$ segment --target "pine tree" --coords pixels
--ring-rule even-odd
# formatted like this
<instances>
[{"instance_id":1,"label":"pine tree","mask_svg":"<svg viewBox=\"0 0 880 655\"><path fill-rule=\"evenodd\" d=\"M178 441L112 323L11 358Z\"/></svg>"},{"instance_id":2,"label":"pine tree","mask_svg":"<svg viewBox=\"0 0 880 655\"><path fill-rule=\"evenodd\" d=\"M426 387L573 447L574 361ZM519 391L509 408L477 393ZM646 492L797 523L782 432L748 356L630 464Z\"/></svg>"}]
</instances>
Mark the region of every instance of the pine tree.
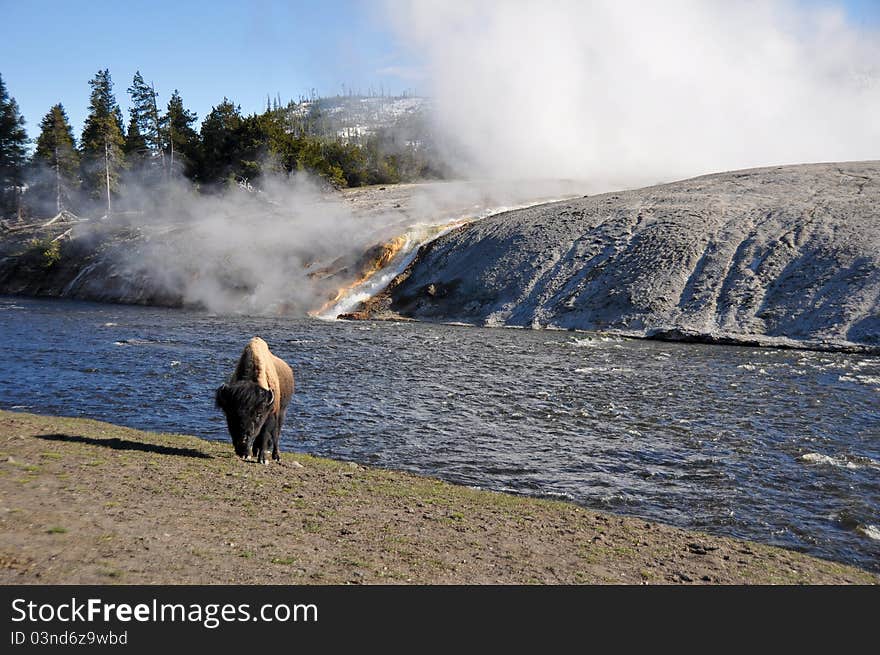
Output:
<instances>
[{"instance_id":1,"label":"pine tree","mask_svg":"<svg viewBox=\"0 0 880 655\"><path fill-rule=\"evenodd\" d=\"M52 179L51 187L55 202L56 212L61 212L67 205L73 192L79 187L79 171L80 161L71 127L63 106L59 103L51 108L40 123L41 132L36 141L36 148L31 162L37 167L51 171ZM35 190L39 197L39 184Z\"/></svg>"},{"instance_id":2,"label":"pine tree","mask_svg":"<svg viewBox=\"0 0 880 655\"><path fill-rule=\"evenodd\" d=\"M197 114L185 109L182 99L177 90L175 89L168 104L167 111L163 119L163 126L165 133L165 147L168 158L169 168L173 173L179 167L188 177L192 177L199 144L199 136L193 127L197 120Z\"/></svg>"},{"instance_id":3,"label":"pine tree","mask_svg":"<svg viewBox=\"0 0 880 655\"><path fill-rule=\"evenodd\" d=\"M124 140L123 148L128 166L137 169L140 165L149 160L150 155L146 140L144 136L141 132L137 121L135 117L131 116Z\"/></svg>"},{"instance_id":4,"label":"pine tree","mask_svg":"<svg viewBox=\"0 0 880 655\"><path fill-rule=\"evenodd\" d=\"M197 178L203 183L212 184L220 181L229 173L237 163L235 155L237 150L236 135L242 123L240 108L226 98L220 104L213 108L204 121L201 127L201 144Z\"/></svg>"},{"instance_id":5,"label":"pine tree","mask_svg":"<svg viewBox=\"0 0 880 655\"><path fill-rule=\"evenodd\" d=\"M15 99L9 96L1 75L0 78L0 213L12 212L20 208L20 202L26 153L27 135L24 128L25 120L21 115Z\"/></svg>"},{"instance_id":6,"label":"pine tree","mask_svg":"<svg viewBox=\"0 0 880 655\"><path fill-rule=\"evenodd\" d=\"M131 123L136 125L138 133L142 136L146 149L147 159L155 158L161 169L167 173L165 161L163 132L157 104L157 94L153 85L145 82L138 70L134 76L132 84L127 90L132 100L130 111Z\"/></svg>"},{"instance_id":7,"label":"pine tree","mask_svg":"<svg viewBox=\"0 0 880 655\"><path fill-rule=\"evenodd\" d=\"M89 113L84 126L81 142L83 161L83 176L93 197L106 199L108 218L111 211L111 194L118 190L120 172L125 166L123 150L124 140L122 129L122 116L112 91L112 81L108 70L99 71L89 83L92 88Z\"/></svg>"}]
</instances>

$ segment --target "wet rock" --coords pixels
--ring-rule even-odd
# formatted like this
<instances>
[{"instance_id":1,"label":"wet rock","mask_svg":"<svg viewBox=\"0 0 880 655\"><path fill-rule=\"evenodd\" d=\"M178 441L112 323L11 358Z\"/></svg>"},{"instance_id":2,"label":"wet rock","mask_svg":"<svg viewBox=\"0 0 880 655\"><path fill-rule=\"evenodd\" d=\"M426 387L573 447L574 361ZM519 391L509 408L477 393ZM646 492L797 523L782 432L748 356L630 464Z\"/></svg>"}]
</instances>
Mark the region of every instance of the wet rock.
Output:
<instances>
[{"instance_id":1,"label":"wet rock","mask_svg":"<svg viewBox=\"0 0 880 655\"><path fill-rule=\"evenodd\" d=\"M425 289L425 294L432 298L442 298L448 295L448 288L444 285L436 283L430 283Z\"/></svg>"}]
</instances>

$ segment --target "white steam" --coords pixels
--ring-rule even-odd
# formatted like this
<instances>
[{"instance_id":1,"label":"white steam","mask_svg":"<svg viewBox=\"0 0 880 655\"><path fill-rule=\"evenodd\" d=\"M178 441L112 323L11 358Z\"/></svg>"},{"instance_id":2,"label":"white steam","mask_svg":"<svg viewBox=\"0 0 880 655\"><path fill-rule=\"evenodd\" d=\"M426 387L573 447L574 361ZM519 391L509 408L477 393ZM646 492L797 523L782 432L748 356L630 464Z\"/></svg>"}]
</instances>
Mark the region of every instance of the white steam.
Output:
<instances>
[{"instance_id":1,"label":"white steam","mask_svg":"<svg viewBox=\"0 0 880 655\"><path fill-rule=\"evenodd\" d=\"M567 183L529 184L453 182L354 189L341 193L327 189L305 174L265 179L259 193L232 189L218 195L199 195L184 181L160 190L144 191L131 183L126 189L126 204L140 209L115 215L112 221L88 224L99 233L121 229L113 238L111 284L125 284L136 297L142 284L150 294L221 313L302 315L313 311L328 316L328 304L341 288L354 284L371 262L365 259L375 247L404 234L421 234L426 226L443 225L455 219L475 219L501 208L572 195L574 187Z\"/></svg>"},{"instance_id":2,"label":"white steam","mask_svg":"<svg viewBox=\"0 0 880 655\"><path fill-rule=\"evenodd\" d=\"M617 186L669 180L696 174L771 164L880 158L880 33L861 31L848 23L842 10L790 2L673 0L663 2L556 0L546 2L414 0L388 3L388 15L398 35L424 63L426 87L433 99L437 123L453 154L465 156L476 174L502 177L581 178Z\"/></svg>"}]
</instances>

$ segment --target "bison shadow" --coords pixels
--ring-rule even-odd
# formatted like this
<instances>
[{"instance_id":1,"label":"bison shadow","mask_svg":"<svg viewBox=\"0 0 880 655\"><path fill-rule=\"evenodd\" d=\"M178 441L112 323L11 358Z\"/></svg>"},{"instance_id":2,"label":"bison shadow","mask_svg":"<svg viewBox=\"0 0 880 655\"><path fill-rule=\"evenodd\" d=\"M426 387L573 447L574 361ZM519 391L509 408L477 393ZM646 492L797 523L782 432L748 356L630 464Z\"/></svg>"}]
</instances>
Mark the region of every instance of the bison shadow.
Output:
<instances>
[{"instance_id":1,"label":"bison shadow","mask_svg":"<svg viewBox=\"0 0 880 655\"><path fill-rule=\"evenodd\" d=\"M211 459L211 456L195 449L158 445L117 438L100 439L91 437L55 433L49 434L34 435L38 438L50 441L57 441L71 443L83 443L96 446L100 446L117 450L128 450L178 456Z\"/></svg>"}]
</instances>

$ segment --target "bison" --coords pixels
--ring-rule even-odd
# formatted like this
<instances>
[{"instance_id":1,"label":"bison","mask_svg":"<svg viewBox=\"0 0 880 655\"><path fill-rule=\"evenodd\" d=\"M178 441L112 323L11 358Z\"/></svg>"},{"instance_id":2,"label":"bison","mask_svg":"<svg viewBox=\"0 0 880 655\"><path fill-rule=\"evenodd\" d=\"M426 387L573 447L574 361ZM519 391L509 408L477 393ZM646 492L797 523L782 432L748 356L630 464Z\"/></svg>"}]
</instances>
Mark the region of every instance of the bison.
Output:
<instances>
[{"instance_id":1,"label":"bison","mask_svg":"<svg viewBox=\"0 0 880 655\"><path fill-rule=\"evenodd\" d=\"M279 442L286 411L294 390L294 379L292 370L286 362L272 354L266 342L259 337L253 337L244 349L234 371L225 383L217 389L215 398L216 406L224 411L236 454L243 459L249 459L251 452L260 463L266 464L266 454L271 444L273 460L280 461Z\"/></svg>"}]
</instances>

